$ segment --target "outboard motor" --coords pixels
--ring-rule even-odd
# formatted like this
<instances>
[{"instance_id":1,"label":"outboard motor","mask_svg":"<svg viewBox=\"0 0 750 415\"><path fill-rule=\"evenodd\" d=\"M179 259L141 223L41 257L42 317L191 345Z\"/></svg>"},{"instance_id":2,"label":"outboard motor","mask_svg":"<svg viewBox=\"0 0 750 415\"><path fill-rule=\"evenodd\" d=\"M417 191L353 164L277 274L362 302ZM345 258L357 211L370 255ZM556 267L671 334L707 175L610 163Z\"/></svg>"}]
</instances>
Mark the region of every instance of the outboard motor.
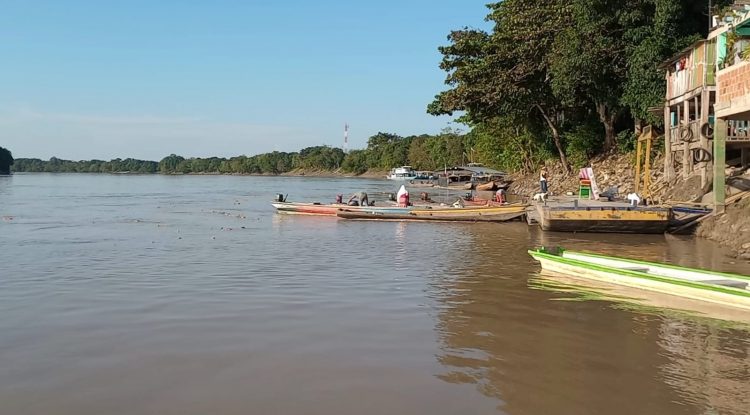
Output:
<instances>
[{"instance_id":1,"label":"outboard motor","mask_svg":"<svg viewBox=\"0 0 750 415\"><path fill-rule=\"evenodd\" d=\"M464 196L464 200L468 201L472 200L473 197L472 192L467 192Z\"/></svg>"}]
</instances>

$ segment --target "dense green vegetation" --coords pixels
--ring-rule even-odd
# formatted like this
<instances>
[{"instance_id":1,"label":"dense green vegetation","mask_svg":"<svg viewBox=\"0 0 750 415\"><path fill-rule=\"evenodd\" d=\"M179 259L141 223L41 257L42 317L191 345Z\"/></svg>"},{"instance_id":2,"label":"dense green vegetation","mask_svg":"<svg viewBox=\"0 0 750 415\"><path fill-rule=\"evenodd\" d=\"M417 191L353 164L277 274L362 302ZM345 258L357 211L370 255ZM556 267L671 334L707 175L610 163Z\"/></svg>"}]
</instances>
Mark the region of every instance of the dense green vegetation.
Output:
<instances>
[{"instance_id":1,"label":"dense green vegetation","mask_svg":"<svg viewBox=\"0 0 750 415\"><path fill-rule=\"evenodd\" d=\"M53 172L76 173L116 173L121 172L144 173L154 173L157 171L158 163L151 161L138 160L129 158L124 160L116 159L109 161L96 160L82 161L77 161L63 160L54 157L46 161L32 158L18 158L14 166L14 171L19 172Z\"/></svg>"},{"instance_id":2,"label":"dense green vegetation","mask_svg":"<svg viewBox=\"0 0 750 415\"><path fill-rule=\"evenodd\" d=\"M359 174L371 169L387 169L409 163L421 169L435 169L447 165L453 165L468 161L465 144L471 142L470 135L460 135L455 132L447 130L438 136L429 136L401 137L395 134L379 133L369 139L367 148L363 150L355 150L346 155L342 149L325 146L318 146L306 148L298 152L271 152L248 157L244 155L230 158L186 158L173 154L166 157L158 162L132 159L104 161L99 160L81 161L62 160L54 157L47 161L36 159L18 159L13 169L18 172L112 173L152 173L175 174L207 173L222 174L280 174L299 169L306 171L340 171L346 173Z\"/></svg>"},{"instance_id":3,"label":"dense green vegetation","mask_svg":"<svg viewBox=\"0 0 750 415\"><path fill-rule=\"evenodd\" d=\"M0 174L9 174L12 165L14 165L14 160L11 152L7 148L0 147Z\"/></svg>"},{"instance_id":4,"label":"dense green vegetation","mask_svg":"<svg viewBox=\"0 0 750 415\"><path fill-rule=\"evenodd\" d=\"M534 164L532 154L547 151L555 152L564 166L583 163L594 152L632 147L632 133L646 123L661 125L661 117L650 114L649 108L661 106L665 95L664 72L657 70L657 65L705 34L708 29L708 0L507 0L487 5L490 11L487 20L495 25L490 32L469 28L453 31L448 37L450 44L439 49L443 56L441 68L448 73L446 81L449 89L438 94L427 110L435 115L462 112L461 120L474 127L483 129L499 153L509 153L515 148L522 152L522 165ZM728 2L714 1L720 7Z\"/></svg>"}]
</instances>

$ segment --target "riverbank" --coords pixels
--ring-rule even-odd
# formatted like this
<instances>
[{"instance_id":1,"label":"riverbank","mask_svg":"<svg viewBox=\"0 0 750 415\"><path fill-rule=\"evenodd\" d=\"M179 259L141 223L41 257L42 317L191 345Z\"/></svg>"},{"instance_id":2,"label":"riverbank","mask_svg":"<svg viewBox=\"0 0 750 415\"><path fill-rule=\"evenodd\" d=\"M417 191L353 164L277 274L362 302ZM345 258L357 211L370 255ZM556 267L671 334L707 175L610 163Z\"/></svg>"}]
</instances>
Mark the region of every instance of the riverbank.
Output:
<instances>
[{"instance_id":1,"label":"riverbank","mask_svg":"<svg viewBox=\"0 0 750 415\"><path fill-rule=\"evenodd\" d=\"M591 160L591 166L594 171L596 181L601 192L609 188L616 188L619 195L624 196L634 191L635 179L635 153L613 153L600 155ZM568 173L563 169L562 164L558 162L548 162L545 166L548 171L548 181L549 191L554 195L563 195L570 191L577 195L579 183L579 169L573 169ZM513 182L509 188L509 193L526 196L531 196L539 191L540 187L539 180L539 171L532 173L517 173L509 175ZM651 183L658 183L662 178L663 158L658 153L651 162Z\"/></svg>"},{"instance_id":2,"label":"riverbank","mask_svg":"<svg viewBox=\"0 0 750 415\"><path fill-rule=\"evenodd\" d=\"M750 197L727 206L724 214L708 218L700 224L696 230L695 235L718 243L727 249L727 254L746 260L750 260ZM667 183L663 175L663 157L658 153L653 159L651 167L651 192L650 199L655 203L705 203L710 205L710 188L700 186L700 177L692 177L686 180L679 178ZM621 198L634 191L635 177L635 153L619 154L602 155L593 159L591 163L599 187L602 192L610 187L616 188ZM578 169L570 173L566 173L559 162L551 162L546 165L549 175L549 190L554 195L563 195L569 192L578 193ZM539 172L527 174L514 174L510 176L514 181L508 193L529 197L539 191Z\"/></svg>"},{"instance_id":3,"label":"riverbank","mask_svg":"<svg viewBox=\"0 0 750 415\"><path fill-rule=\"evenodd\" d=\"M727 206L724 214L709 218L701 223L696 232L697 236L709 239L718 243L728 248L733 255L741 259L750 260L750 197L733 204Z\"/></svg>"}]
</instances>

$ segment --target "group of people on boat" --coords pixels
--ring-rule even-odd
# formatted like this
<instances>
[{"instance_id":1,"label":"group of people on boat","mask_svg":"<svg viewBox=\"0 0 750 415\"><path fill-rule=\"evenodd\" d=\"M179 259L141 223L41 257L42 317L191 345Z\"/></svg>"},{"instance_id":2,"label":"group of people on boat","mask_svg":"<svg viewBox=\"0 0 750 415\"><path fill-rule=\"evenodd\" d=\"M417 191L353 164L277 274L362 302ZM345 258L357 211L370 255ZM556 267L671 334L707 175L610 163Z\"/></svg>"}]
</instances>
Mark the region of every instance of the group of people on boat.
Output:
<instances>
[{"instance_id":1,"label":"group of people on boat","mask_svg":"<svg viewBox=\"0 0 750 415\"><path fill-rule=\"evenodd\" d=\"M362 190L351 195L349 199L346 201L346 205L351 206L374 206L375 202L369 200L368 194ZM411 204L409 200L409 194L405 187L402 184L396 196L396 200L399 206L404 207L410 206ZM343 198L343 194L338 194L336 197L336 204L344 204Z\"/></svg>"},{"instance_id":2,"label":"group of people on boat","mask_svg":"<svg viewBox=\"0 0 750 415\"><path fill-rule=\"evenodd\" d=\"M346 205L351 206L374 206L374 201L370 203L367 193L362 191L352 194L351 197L346 201ZM343 194L337 194L335 204L344 204L343 198Z\"/></svg>"},{"instance_id":3,"label":"group of people on boat","mask_svg":"<svg viewBox=\"0 0 750 415\"><path fill-rule=\"evenodd\" d=\"M348 200L344 203L343 194L337 194L335 203L340 204L345 204L349 206L374 206L376 202L370 201L367 193L362 190L351 195ZM397 194L395 200L399 206L404 207L410 206L412 205L409 199L409 191L402 185ZM506 189L498 189L495 193L494 202L501 203L507 203ZM390 198L394 198L392 194Z\"/></svg>"}]
</instances>

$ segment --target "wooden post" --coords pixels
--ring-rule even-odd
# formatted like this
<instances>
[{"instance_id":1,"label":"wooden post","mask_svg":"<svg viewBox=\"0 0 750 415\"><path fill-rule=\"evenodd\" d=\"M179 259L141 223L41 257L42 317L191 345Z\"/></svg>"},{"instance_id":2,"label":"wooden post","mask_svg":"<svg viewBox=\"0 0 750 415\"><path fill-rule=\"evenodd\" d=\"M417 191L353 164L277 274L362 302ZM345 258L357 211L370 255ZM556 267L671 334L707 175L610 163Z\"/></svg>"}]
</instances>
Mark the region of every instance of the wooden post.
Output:
<instances>
[{"instance_id":1,"label":"wooden post","mask_svg":"<svg viewBox=\"0 0 750 415\"><path fill-rule=\"evenodd\" d=\"M701 93L701 100L700 98L701 108L698 126L698 131L701 137L700 138L701 148L708 150L710 150L711 145L708 139L701 134L702 126L709 121L709 116L710 92L704 88ZM708 183L712 166L711 161L702 163L701 172L701 185L704 189Z\"/></svg>"},{"instance_id":2,"label":"wooden post","mask_svg":"<svg viewBox=\"0 0 750 415\"><path fill-rule=\"evenodd\" d=\"M715 118L715 124L713 146L713 178L714 210L715 213L723 213L725 208L725 184L726 180L725 175L726 153L727 120L720 118Z\"/></svg>"},{"instance_id":3,"label":"wooden post","mask_svg":"<svg viewBox=\"0 0 750 415\"><path fill-rule=\"evenodd\" d=\"M635 182L634 188L634 192L637 194L639 191L641 179L641 154L642 146L640 137L637 138L636 159Z\"/></svg>"},{"instance_id":4,"label":"wooden post","mask_svg":"<svg viewBox=\"0 0 750 415\"><path fill-rule=\"evenodd\" d=\"M690 147L690 143L682 141L682 137L680 137L681 143L683 147L683 178L686 179L688 178L692 170L692 164ZM686 129L689 128L690 99L683 101L683 110L681 123L682 127Z\"/></svg>"},{"instance_id":5,"label":"wooden post","mask_svg":"<svg viewBox=\"0 0 750 415\"><path fill-rule=\"evenodd\" d=\"M650 128L645 138L646 139L645 160L643 187L644 190L643 193L648 199L651 199L651 193L650 189L651 185L650 173L651 151L653 134L652 136Z\"/></svg>"},{"instance_id":6,"label":"wooden post","mask_svg":"<svg viewBox=\"0 0 750 415\"><path fill-rule=\"evenodd\" d=\"M666 181L669 182L674 179L675 173L673 163L671 127L671 109L667 103L664 109L664 121L665 131L664 135L665 145L665 153L664 170Z\"/></svg>"}]
</instances>

